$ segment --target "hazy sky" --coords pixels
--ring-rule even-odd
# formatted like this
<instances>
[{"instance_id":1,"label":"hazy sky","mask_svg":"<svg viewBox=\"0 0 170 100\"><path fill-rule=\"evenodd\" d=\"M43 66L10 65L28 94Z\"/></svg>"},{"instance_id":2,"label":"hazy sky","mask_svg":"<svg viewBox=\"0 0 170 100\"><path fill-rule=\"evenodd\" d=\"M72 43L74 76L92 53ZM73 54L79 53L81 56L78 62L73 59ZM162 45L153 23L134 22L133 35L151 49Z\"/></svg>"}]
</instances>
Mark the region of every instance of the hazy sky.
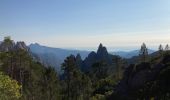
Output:
<instances>
[{"instance_id":1,"label":"hazy sky","mask_svg":"<svg viewBox=\"0 0 170 100\"><path fill-rule=\"evenodd\" d=\"M0 41L5 36L9 35L15 40L23 40L28 44L37 42L41 44L54 47L67 48L72 48L90 50L97 47L101 43L106 46L111 50L129 50L139 48L143 41L151 48L156 48L160 44L165 44L170 43L170 0L0 0Z\"/></svg>"}]
</instances>

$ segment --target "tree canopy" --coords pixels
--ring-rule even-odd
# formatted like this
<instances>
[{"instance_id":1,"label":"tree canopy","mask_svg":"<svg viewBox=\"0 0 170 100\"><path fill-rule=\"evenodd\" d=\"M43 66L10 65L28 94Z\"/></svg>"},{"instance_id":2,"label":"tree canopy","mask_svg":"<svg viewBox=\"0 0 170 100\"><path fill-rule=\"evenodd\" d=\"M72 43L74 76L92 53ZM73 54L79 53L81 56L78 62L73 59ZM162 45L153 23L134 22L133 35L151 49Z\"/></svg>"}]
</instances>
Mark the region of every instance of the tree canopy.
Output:
<instances>
[{"instance_id":1,"label":"tree canopy","mask_svg":"<svg viewBox=\"0 0 170 100\"><path fill-rule=\"evenodd\" d=\"M1 72L0 73L0 99L3 100L19 100L19 99L21 96L20 92L21 86L22 85L19 85L17 81L12 79L8 76Z\"/></svg>"}]
</instances>

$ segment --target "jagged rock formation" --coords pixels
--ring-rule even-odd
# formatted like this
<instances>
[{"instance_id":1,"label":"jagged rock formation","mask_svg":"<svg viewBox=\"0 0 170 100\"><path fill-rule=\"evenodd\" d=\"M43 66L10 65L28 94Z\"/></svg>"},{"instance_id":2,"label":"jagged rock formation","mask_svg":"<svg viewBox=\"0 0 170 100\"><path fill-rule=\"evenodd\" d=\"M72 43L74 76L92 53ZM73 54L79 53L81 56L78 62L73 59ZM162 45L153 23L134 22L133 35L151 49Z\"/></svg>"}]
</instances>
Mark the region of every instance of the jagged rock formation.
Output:
<instances>
[{"instance_id":1,"label":"jagged rock formation","mask_svg":"<svg viewBox=\"0 0 170 100\"><path fill-rule=\"evenodd\" d=\"M109 54L106 48L107 47L104 47L101 43L98 48L97 53L93 52L91 52L88 56L88 58L87 56L83 62L83 68L82 66L83 71L89 71L92 65L97 62L100 61L104 61L109 65L111 65L113 61L111 60L115 57L113 55Z\"/></svg>"},{"instance_id":2,"label":"jagged rock formation","mask_svg":"<svg viewBox=\"0 0 170 100\"><path fill-rule=\"evenodd\" d=\"M116 57L108 53L107 49L101 43L99 46L97 52L93 52L89 53L88 51L69 50L62 49L58 48L54 48L42 46L38 44L32 44L28 47L30 47L30 51L34 54L35 57L39 59L38 61L39 61L43 64L47 66L50 66L55 67L58 72L62 71L61 70L61 65L66 57L72 54L72 55L76 56L76 61L78 65L82 71L89 71L92 65L97 62L100 61L104 61L109 65L111 65L113 62L113 58ZM88 54L88 58L87 56Z\"/></svg>"},{"instance_id":3,"label":"jagged rock formation","mask_svg":"<svg viewBox=\"0 0 170 100\"><path fill-rule=\"evenodd\" d=\"M21 41L19 42L17 42L15 46L16 51L17 50L21 49L22 50L29 51L29 49L26 45L25 42Z\"/></svg>"},{"instance_id":4,"label":"jagged rock formation","mask_svg":"<svg viewBox=\"0 0 170 100\"><path fill-rule=\"evenodd\" d=\"M5 52L17 50L22 50L29 51L29 49L24 42L21 41L16 43L12 40L10 41L3 41L0 45L0 50L1 52Z\"/></svg>"}]
</instances>

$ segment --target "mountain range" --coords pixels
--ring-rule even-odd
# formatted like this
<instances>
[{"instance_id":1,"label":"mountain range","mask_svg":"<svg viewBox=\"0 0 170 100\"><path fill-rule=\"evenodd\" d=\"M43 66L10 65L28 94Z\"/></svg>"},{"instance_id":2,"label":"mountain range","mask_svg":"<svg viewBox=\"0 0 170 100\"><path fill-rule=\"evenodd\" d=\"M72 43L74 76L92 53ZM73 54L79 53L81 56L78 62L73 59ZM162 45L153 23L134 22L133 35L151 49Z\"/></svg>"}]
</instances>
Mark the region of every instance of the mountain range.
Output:
<instances>
[{"instance_id":1,"label":"mountain range","mask_svg":"<svg viewBox=\"0 0 170 100\"><path fill-rule=\"evenodd\" d=\"M38 59L39 59L39 61L45 65L54 67L58 70L60 70L61 65L66 57L70 55L72 55L77 56L75 55L80 54L82 59L86 59L84 58L87 57L89 53L89 51L72 50L63 49L59 48L55 48L39 45L41 44L36 43L34 44L30 44L29 46L30 50L34 56L35 57Z\"/></svg>"},{"instance_id":2,"label":"mountain range","mask_svg":"<svg viewBox=\"0 0 170 100\"><path fill-rule=\"evenodd\" d=\"M76 57L80 62L82 59L83 63L83 66L91 66L95 59L96 60L107 59L108 63L112 62L111 61L111 55L117 55L123 58L124 58L128 59L133 57L134 56L138 56L139 52L139 50L135 50L127 52L123 51L112 52L108 52L107 50L105 46L104 48L102 44L99 45L97 52L91 51L93 52L88 51L76 50L70 50L66 49L56 48L51 47L43 46L37 43L33 44L30 44L29 47L30 50L36 59L37 59L42 63L45 65L50 66L52 66L56 68L56 70L60 71L61 65L66 57L70 55L78 56ZM150 54L154 52L154 50L150 50L149 48L148 53Z\"/></svg>"},{"instance_id":3,"label":"mountain range","mask_svg":"<svg viewBox=\"0 0 170 100\"><path fill-rule=\"evenodd\" d=\"M66 57L70 55L72 55L76 56L76 58L82 65L83 66L90 66L95 62L93 61L100 60L104 59L109 62L106 63L110 63L111 61L111 56L116 55L117 55L123 58L129 59L135 57L133 56L138 56L139 52L139 50L135 50L127 52L124 51L110 52L107 51L106 47L104 47L101 43L99 46L97 52L91 51L93 52L88 51L76 50L71 50L58 48L54 48L45 46L43 46L37 43L33 44L31 44L27 47L24 42L16 42L15 44L14 40L11 44L12 45L7 45L2 42L0 42L0 50L10 51L8 50L12 49L16 49L19 48L29 50L35 58L41 62L43 64L47 66L51 66L56 68L57 71L60 71L61 69L61 65ZM148 53L150 54L154 52L154 50L150 50L149 48ZM83 65L82 63L83 61Z\"/></svg>"}]
</instances>

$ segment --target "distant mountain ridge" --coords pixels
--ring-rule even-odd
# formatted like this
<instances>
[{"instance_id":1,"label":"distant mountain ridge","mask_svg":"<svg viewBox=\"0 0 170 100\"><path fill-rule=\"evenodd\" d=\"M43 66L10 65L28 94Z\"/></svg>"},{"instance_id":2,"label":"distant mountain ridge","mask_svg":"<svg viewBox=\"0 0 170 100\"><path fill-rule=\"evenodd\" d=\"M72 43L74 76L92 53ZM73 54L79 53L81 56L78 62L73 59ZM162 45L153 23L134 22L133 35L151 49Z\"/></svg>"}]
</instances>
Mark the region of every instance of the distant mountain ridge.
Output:
<instances>
[{"instance_id":1,"label":"distant mountain ridge","mask_svg":"<svg viewBox=\"0 0 170 100\"><path fill-rule=\"evenodd\" d=\"M69 55L74 54L72 55L77 55L78 53L81 54L82 59L83 59L88 55L90 51L86 51L76 50L72 50L59 48L55 48L51 47L43 46L37 43L33 44L30 44L29 47L31 50L32 51L36 53L53 53L57 54L61 57L63 58L64 55L64 58Z\"/></svg>"},{"instance_id":2,"label":"distant mountain ridge","mask_svg":"<svg viewBox=\"0 0 170 100\"><path fill-rule=\"evenodd\" d=\"M60 70L61 65L66 57L70 55L72 55L76 56L76 58L77 64L78 64L82 67L84 68L82 69L88 70L92 65L94 63L97 61L105 60L108 64L111 64L112 62L113 55L109 54L106 48L107 47L104 47L101 43L99 46L97 52L92 51L92 52L87 51L73 50L69 50L57 48L48 47L39 45L39 44L36 43L34 44L29 45L30 50L34 56L38 59L39 59L39 61L45 65L50 66L51 66L55 67L58 71L61 70L61 68Z\"/></svg>"},{"instance_id":3,"label":"distant mountain ridge","mask_svg":"<svg viewBox=\"0 0 170 100\"><path fill-rule=\"evenodd\" d=\"M96 61L104 59L108 62L106 63L110 63L112 59L110 58L114 55L117 55L124 58L132 58L134 56L138 56L139 52L139 50L136 50L128 52L121 51L115 52L108 52L106 48L101 43L99 46L97 52L91 51L93 52L88 51L74 50L63 49L59 48L55 48L51 47L43 46L37 43L33 44L30 44L29 46L30 50L35 57L42 63L47 66L51 66L56 68L58 71L61 70L60 67L64 60L67 56L71 55L78 56L75 58L77 58L79 62L77 62L83 66L89 67L90 66ZM149 54L154 52L153 50L149 50ZM87 67L86 69L88 69Z\"/></svg>"},{"instance_id":4,"label":"distant mountain ridge","mask_svg":"<svg viewBox=\"0 0 170 100\"><path fill-rule=\"evenodd\" d=\"M131 57L138 56L139 55L139 51L141 50L135 50L131 51L126 51L128 52L124 51L111 52L111 54L115 55L119 55L120 57L127 58L133 58ZM154 50L148 49L148 54L154 53L156 51Z\"/></svg>"},{"instance_id":5,"label":"distant mountain ridge","mask_svg":"<svg viewBox=\"0 0 170 100\"><path fill-rule=\"evenodd\" d=\"M60 70L60 67L64 60L67 56L72 55L77 56L75 55L80 54L82 59L83 59L88 56L89 52L89 51L72 50L63 49L59 48L55 48L39 45L41 44L36 43L34 44L30 44L29 46L30 50L34 55L35 56L45 65L51 66L56 68L56 70Z\"/></svg>"}]
</instances>

